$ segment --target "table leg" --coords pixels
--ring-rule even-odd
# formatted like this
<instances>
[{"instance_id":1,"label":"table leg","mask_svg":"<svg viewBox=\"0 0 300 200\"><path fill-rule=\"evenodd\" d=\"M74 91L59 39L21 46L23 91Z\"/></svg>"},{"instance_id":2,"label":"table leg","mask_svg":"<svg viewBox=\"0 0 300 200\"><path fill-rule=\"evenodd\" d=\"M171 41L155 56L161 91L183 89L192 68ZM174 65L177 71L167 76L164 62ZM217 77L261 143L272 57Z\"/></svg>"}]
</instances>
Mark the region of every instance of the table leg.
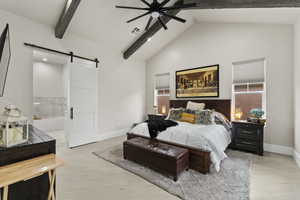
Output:
<instances>
[{"instance_id":1,"label":"table leg","mask_svg":"<svg viewBox=\"0 0 300 200\"><path fill-rule=\"evenodd\" d=\"M3 194L2 199L4 200L8 200L8 186L5 186L3 189Z\"/></svg>"},{"instance_id":2,"label":"table leg","mask_svg":"<svg viewBox=\"0 0 300 200\"><path fill-rule=\"evenodd\" d=\"M54 187L55 180L56 176L56 170L53 170L48 172L49 178L50 187L49 189L48 200L55 200Z\"/></svg>"}]
</instances>

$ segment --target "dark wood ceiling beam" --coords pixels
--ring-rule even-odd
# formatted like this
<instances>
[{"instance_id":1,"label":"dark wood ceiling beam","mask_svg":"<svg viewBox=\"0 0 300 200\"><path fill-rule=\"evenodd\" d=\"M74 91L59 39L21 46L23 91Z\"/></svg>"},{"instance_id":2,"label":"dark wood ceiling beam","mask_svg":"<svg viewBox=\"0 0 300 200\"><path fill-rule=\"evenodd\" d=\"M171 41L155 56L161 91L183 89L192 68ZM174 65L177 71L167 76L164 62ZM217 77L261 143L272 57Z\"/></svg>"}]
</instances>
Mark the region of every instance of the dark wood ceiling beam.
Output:
<instances>
[{"instance_id":1,"label":"dark wood ceiling beam","mask_svg":"<svg viewBox=\"0 0 300 200\"><path fill-rule=\"evenodd\" d=\"M179 5L186 4L195 3L195 7L191 8L186 8L183 10L194 9L209 9L244 8L267 8L290 7L300 7L300 0L177 0L174 5ZM150 38L154 35L160 30L162 29L162 25L157 21L143 34L123 53L123 58L127 59L131 56L140 48L147 42L148 38ZM173 10L166 13L173 15L177 15L181 10ZM167 17L162 17L163 23L167 24L171 19Z\"/></svg>"},{"instance_id":2,"label":"dark wood ceiling beam","mask_svg":"<svg viewBox=\"0 0 300 200\"><path fill-rule=\"evenodd\" d=\"M300 0L184 0L184 4L191 3L196 3L196 6L193 8L186 8L189 9L220 9L241 8L269 8L290 7L300 7Z\"/></svg>"},{"instance_id":3,"label":"dark wood ceiling beam","mask_svg":"<svg viewBox=\"0 0 300 200\"><path fill-rule=\"evenodd\" d=\"M66 0L66 4L62 13L57 24L56 23L55 32L55 36L60 39L62 39L73 17L81 1L82 0Z\"/></svg>"},{"instance_id":4,"label":"dark wood ceiling beam","mask_svg":"<svg viewBox=\"0 0 300 200\"><path fill-rule=\"evenodd\" d=\"M163 28L160 22L158 21L156 21L153 25L134 42L123 54L124 59L128 59L131 56L140 48L147 42L148 38L150 38L154 36L157 32ZM179 10L171 10L167 12L167 14L172 15L176 15L181 11ZM165 25L166 24L171 20L171 18L163 16L161 18ZM181 5L183 2L183 0L179 0L173 5Z\"/></svg>"}]
</instances>

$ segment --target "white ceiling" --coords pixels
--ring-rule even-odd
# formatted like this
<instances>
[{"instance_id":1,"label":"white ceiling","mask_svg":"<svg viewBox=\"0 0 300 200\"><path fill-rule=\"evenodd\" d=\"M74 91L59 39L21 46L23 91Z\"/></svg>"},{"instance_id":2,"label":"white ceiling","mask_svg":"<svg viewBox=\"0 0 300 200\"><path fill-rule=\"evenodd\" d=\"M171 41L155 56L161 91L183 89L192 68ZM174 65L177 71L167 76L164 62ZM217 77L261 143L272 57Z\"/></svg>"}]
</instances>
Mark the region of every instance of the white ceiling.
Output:
<instances>
[{"instance_id":1,"label":"white ceiling","mask_svg":"<svg viewBox=\"0 0 300 200\"><path fill-rule=\"evenodd\" d=\"M1 0L0 3L0 9L6 10L18 15L26 17L38 22L41 23L49 25L54 26L58 20L61 12L64 7L65 3L65 0Z\"/></svg>"},{"instance_id":2,"label":"white ceiling","mask_svg":"<svg viewBox=\"0 0 300 200\"><path fill-rule=\"evenodd\" d=\"M81 2L77 11L69 27L68 32L77 34L121 52L127 48L138 36L131 33L134 27L138 27L143 30L148 18L144 17L127 25L126 21L142 13L137 10L132 10L116 9L114 5L139 6L145 6L138 0L87 0ZM281 8L279 9L233 9L223 10L197 10L183 11L178 15L187 19L188 23L184 24L178 23L173 20L168 24L169 30L167 31L162 30L157 34L134 55L135 58L144 59L149 59L168 43L190 27L194 23L194 19L198 22L227 22L250 23L269 23L292 24L297 20L300 15L300 9L296 8ZM65 4L65 0L0 0L0 9L6 10L21 16L29 18L40 23L46 24L54 27Z\"/></svg>"}]
</instances>

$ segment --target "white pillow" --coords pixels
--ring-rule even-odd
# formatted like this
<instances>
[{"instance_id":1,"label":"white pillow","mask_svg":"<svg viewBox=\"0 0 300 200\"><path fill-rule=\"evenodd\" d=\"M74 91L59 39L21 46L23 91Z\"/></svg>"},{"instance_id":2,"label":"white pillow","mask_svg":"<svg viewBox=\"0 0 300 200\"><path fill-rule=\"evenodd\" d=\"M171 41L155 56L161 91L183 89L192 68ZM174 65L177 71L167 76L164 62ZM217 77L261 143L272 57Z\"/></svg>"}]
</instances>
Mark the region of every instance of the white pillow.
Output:
<instances>
[{"instance_id":1,"label":"white pillow","mask_svg":"<svg viewBox=\"0 0 300 200\"><path fill-rule=\"evenodd\" d=\"M205 106L205 104L203 103L196 103L191 101L190 100L187 104L186 110L187 109L195 111L199 111L204 110Z\"/></svg>"}]
</instances>

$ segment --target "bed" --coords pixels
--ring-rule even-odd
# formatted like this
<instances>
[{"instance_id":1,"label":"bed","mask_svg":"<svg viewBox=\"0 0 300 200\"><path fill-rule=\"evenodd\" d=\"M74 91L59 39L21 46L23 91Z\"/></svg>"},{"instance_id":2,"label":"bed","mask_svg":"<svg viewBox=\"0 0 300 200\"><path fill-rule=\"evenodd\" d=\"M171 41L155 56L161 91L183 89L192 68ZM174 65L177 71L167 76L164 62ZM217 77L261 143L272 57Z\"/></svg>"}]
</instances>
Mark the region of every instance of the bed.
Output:
<instances>
[{"instance_id":1,"label":"bed","mask_svg":"<svg viewBox=\"0 0 300 200\"><path fill-rule=\"evenodd\" d=\"M178 127L172 127L163 132L163 134L159 134L158 138L157 138L160 142L177 146L185 148L189 150L190 154L190 168L205 174L210 172L212 165L218 171L220 168L221 161L227 156L224 152L231 140L230 135L232 133L220 125L195 125L183 122L179 122ZM191 100L194 102L201 103L205 103L207 109L212 109L225 115L229 120L231 116L231 100ZM149 134L147 131L147 123L141 123L127 134L127 139L138 137L149 138ZM186 107L188 100L170 100L170 108L175 108ZM202 134L194 134L197 132ZM218 145L218 149L214 147ZM201 136L205 136L205 138Z\"/></svg>"}]
</instances>

